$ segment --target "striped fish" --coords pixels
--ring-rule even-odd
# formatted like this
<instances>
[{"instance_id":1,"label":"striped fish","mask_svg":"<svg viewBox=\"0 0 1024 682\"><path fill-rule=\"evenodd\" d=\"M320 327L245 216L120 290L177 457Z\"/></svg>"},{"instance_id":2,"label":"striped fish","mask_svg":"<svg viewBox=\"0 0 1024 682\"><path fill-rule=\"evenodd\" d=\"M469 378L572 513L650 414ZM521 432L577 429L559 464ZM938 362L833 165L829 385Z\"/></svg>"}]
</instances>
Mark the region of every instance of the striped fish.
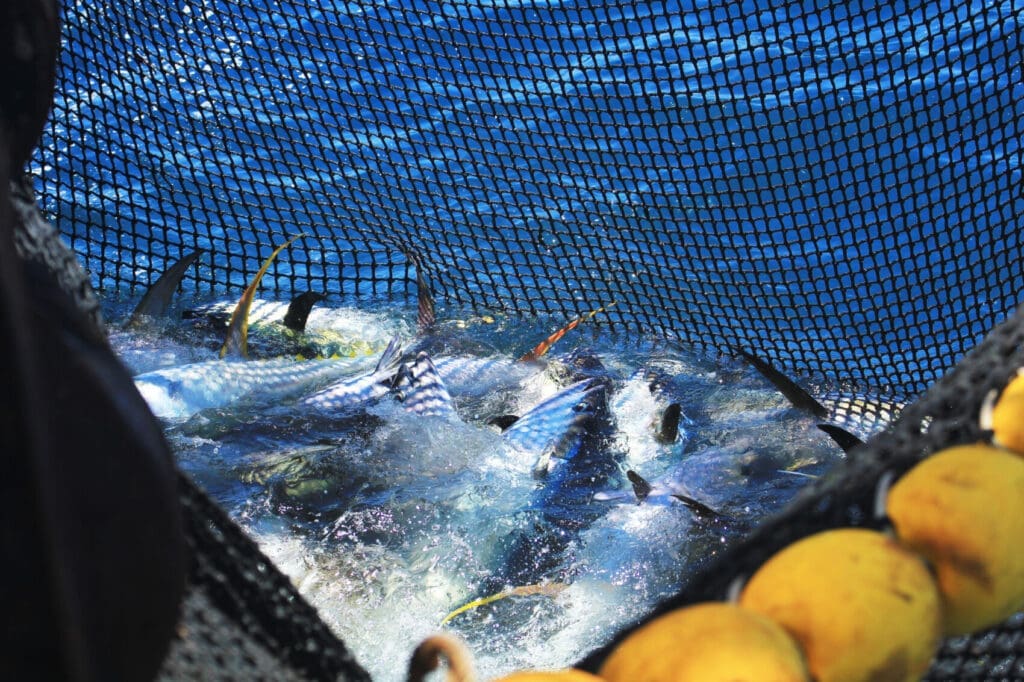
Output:
<instances>
[{"instance_id":1,"label":"striped fish","mask_svg":"<svg viewBox=\"0 0 1024 682\"><path fill-rule=\"evenodd\" d=\"M537 405L517 420L503 432L503 439L525 455L536 457L534 476L545 477L557 467L558 462L571 459L578 451L583 435L605 397L606 382L600 379L592 378L580 381L565 388Z\"/></svg>"},{"instance_id":2,"label":"striped fish","mask_svg":"<svg viewBox=\"0 0 1024 682\"><path fill-rule=\"evenodd\" d=\"M401 360L401 344L396 336L390 342L372 371L340 380L315 393L303 398L299 403L300 408L311 408L326 412L336 412L362 406L369 402L383 397L389 393Z\"/></svg>"},{"instance_id":3,"label":"striped fish","mask_svg":"<svg viewBox=\"0 0 1024 682\"><path fill-rule=\"evenodd\" d=\"M904 404L876 395L845 393L830 393L816 398L766 361L740 348L739 353L760 373L774 385L796 408L804 410L823 421L818 426L838 443L843 450L847 452L891 424L902 410Z\"/></svg>"},{"instance_id":4,"label":"striped fish","mask_svg":"<svg viewBox=\"0 0 1024 682\"><path fill-rule=\"evenodd\" d=\"M256 398L268 402L297 394L312 384L330 380L365 367L368 361L365 357L338 359L302 361L287 359L256 361L214 360L158 370L136 376L134 382L156 416L171 420L186 419L202 409L224 407L243 399Z\"/></svg>"},{"instance_id":5,"label":"striped fish","mask_svg":"<svg viewBox=\"0 0 1024 682\"><path fill-rule=\"evenodd\" d=\"M510 358L498 357L477 357L465 355L439 357L433 361L438 373L450 392L459 395L479 396L492 391L512 387L542 372L544 367L539 363L528 363L516 362Z\"/></svg>"},{"instance_id":6,"label":"striped fish","mask_svg":"<svg viewBox=\"0 0 1024 682\"><path fill-rule=\"evenodd\" d=\"M395 390L396 398L401 401L405 409L415 414L426 417L435 417L452 418L456 416L451 397L434 363L426 352L420 352L413 362L403 364L399 369L395 382Z\"/></svg>"}]
</instances>

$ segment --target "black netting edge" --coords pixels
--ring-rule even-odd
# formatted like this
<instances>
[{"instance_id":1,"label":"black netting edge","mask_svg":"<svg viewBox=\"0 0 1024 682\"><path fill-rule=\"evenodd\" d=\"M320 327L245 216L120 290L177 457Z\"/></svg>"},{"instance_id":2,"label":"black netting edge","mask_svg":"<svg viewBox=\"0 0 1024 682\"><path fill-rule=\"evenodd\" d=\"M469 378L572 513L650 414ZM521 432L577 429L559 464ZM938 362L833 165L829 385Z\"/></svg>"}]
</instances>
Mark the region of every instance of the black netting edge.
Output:
<instances>
[{"instance_id":1,"label":"black netting edge","mask_svg":"<svg viewBox=\"0 0 1024 682\"><path fill-rule=\"evenodd\" d=\"M200 585L219 609L278 659L300 672L309 680L350 680L354 682L369 681L370 677L355 660L345 646L326 626L316 611L298 592L292 584L228 516L183 474L179 473L180 494L187 539L193 559L189 578L190 583Z\"/></svg>"},{"instance_id":2,"label":"black netting edge","mask_svg":"<svg viewBox=\"0 0 1024 682\"><path fill-rule=\"evenodd\" d=\"M898 477L928 455L955 445L976 442L986 436L978 424L977 415L988 391L1003 386L1024 362L1024 305L1013 317L998 327L919 400L907 407L890 430L879 434L850 454L849 459L826 477L813 483L788 507L759 526L752 534L737 542L688 581L678 595L661 603L655 610L580 661L577 666L594 672L614 647L636 627L671 610L696 602L724 599L733 581L749 576L774 553L802 537L830 528L853 526L881 529L885 521L874 517L873 510L878 480L888 471ZM1024 675L1024 617L1019 614L993 629L946 641L935 658L930 675L939 680L954 676Z\"/></svg>"}]
</instances>

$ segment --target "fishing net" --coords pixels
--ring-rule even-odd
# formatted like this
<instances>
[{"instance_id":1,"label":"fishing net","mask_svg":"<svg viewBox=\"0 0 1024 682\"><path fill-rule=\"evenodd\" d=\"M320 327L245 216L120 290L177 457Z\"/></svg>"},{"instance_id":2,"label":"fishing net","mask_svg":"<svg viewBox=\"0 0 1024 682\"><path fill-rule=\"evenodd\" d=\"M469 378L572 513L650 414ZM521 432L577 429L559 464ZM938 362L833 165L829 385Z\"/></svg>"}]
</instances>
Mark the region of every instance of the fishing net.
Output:
<instances>
[{"instance_id":1,"label":"fishing net","mask_svg":"<svg viewBox=\"0 0 1024 682\"><path fill-rule=\"evenodd\" d=\"M787 369L916 396L1019 303L1024 204L1020 145L1024 124L1020 2L964 3L726 2L687 8L668 3L327 3L287 0L256 7L224 1L131 3L80 0L66 3L60 83L51 124L33 167L46 211L81 255L96 284L106 291L144 286L187 250L205 248L204 264L185 284L195 292L240 290L273 245L305 232L268 284L277 293L315 289L334 297L405 296L418 264L439 300L484 308L572 316L617 300L604 322L625 330L671 336L697 346L750 348Z\"/></svg>"},{"instance_id":2,"label":"fishing net","mask_svg":"<svg viewBox=\"0 0 1024 682\"><path fill-rule=\"evenodd\" d=\"M239 290L274 245L305 233L264 284L279 295L315 289L335 299L408 298L420 273L440 301L483 309L570 317L616 300L602 322L625 332L664 336L703 348L752 350L785 370L912 398L933 387L853 460L728 554L728 568L696 576L671 605L720 594L731 577L748 572L780 545L825 526L874 524L869 504L882 472L898 473L938 447L975 439L979 398L1023 363L1019 315L961 361L1019 303L1024 225L1022 3L721 3L682 7L669 3L315 3L297 0L251 5L216 0L134 3L83 0L65 3L60 73L53 113L30 170L43 212L69 241L103 295L137 292L188 250L205 249L201 267L190 272L184 286L193 296ZM167 663L170 673L217 667L216 651L231 650L252 673L267 659L285 661L298 678L360 673L280 575L213 507L184 495L196 552L187 618L205 614L201 593L225 615L191 631L209 634L192 647L183 636ZM933 669L936 678L1022 676L1020 617L992 631L947 642ZM234 550L246 568L234 573L218 562Z\"/></svg>"}]
</instances>

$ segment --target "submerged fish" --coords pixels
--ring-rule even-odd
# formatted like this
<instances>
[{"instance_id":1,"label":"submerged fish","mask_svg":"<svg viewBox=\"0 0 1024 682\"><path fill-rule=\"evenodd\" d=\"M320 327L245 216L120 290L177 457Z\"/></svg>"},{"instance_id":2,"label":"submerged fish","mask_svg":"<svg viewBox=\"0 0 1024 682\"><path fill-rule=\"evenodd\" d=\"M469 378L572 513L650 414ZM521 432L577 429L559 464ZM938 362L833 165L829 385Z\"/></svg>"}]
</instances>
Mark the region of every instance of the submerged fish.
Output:
<instances>
[{"instance_id":1,"label":"submerged fish","mask_svg":"<svg viewBox=\"0 0 1024 682\"><path fill-rule=\"evenodd\" d=\"M289 359L242 361L218 360L196 363L149 372L135 377L134 383L156 416L166 419L185 419L201 410L214 407L224 407L244 398L255 398L267 402L294 395L318 382L330 380L367 366L369 360L365 357L339 359L298 361Z\"/></svg>"},{"instance_id":2,"label":"submerged fish","mask_svg":"<svg viewBox=\"0 0 1024 682\"><path fill-rule=\"evenodd\" d=\"M535 456L534 476L542 479L522 508L520 527L500 541L500 559L492 573L482 584L481 596L493 594L505 588L567 579L572 561L566 562L565 552L577 536L605 512L605 506L593 504L594 491L605 486L618 471L619 455L612 446L612 429L607 406L608 379L592 378L573 384L534 408L506 430L503 436L515 449Z\"/></svg>"}]
</instances>

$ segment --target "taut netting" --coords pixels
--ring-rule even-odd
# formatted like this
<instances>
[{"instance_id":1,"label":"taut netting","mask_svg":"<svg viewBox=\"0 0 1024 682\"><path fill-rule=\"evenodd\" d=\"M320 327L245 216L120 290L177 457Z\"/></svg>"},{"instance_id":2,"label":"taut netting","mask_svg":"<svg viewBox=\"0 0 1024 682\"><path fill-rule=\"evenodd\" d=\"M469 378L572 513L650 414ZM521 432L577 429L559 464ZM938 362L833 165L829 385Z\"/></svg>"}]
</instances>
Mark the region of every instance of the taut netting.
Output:
<instances>
[{"instance_id":1,"label":"taut netting","mask_svg":"<svg viewBox=\"0 0 1024 682\"><path fill-rule=\"evenodd\" d=\"M752 349L788 369L913 396L931 384L1019 302L1024 201L1020 145L1024 118L1020 2L963 3L711 3L695 7L661 3L373 3L269 2L262 6L217 2L120 3L83 0L66 3L61 74L55 111L35 166L46 209L104 290L143 286L186 250L206 248L205 266L186 283L199 292L243 286L271 245L300 232L310 234L276 270L276 290L316 289L332 296L407 295L413 262L421 267L439 299L493 309L572 316L616 300L605 322L623 329L672 336L704 347Z\"/></svg>"}]
</instances>

